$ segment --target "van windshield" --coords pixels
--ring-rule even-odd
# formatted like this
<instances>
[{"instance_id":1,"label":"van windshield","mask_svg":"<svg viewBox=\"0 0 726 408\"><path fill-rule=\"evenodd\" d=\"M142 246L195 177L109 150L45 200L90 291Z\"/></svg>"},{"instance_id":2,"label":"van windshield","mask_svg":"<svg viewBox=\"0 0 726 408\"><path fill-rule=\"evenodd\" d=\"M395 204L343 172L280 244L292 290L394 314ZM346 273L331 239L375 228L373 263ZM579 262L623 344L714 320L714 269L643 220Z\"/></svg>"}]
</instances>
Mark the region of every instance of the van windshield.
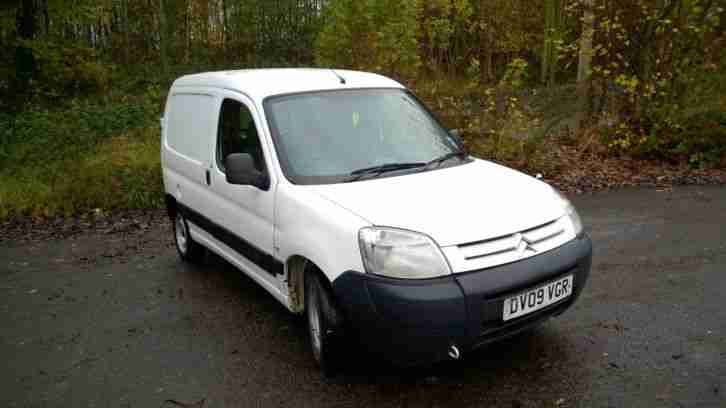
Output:
<instances>
[{"instance_id":1,"label":"van windshield","mask_svg":"<svg viewBox=\"0 0 726 408\"><path fill-rule=\"evenodd\" d=\"M298 184L322 184L355 181L369 178L399 175L405 172L418 172L461 163L467 160L460 141L443 128L413 95L402 89L358 89L354 90L340 90L277 96L266 99L264 105L281 165L286 176L292 182Z\"/></svg>"}]
</instances>

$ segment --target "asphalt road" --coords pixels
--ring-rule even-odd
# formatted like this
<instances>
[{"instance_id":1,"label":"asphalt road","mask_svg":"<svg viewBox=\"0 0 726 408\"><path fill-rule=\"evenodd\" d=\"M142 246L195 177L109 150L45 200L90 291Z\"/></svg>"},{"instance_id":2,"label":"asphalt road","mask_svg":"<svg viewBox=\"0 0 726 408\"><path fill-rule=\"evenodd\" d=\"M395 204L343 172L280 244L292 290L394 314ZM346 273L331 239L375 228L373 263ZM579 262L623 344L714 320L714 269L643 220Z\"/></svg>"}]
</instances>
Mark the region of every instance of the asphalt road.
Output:
<instances>
[{"instance_id":1,"label":"asphalt road","mask_svg":"<svg viewBox=\"0 0 726 408\"><path fill-rule=\"evenodd\" d=\"M726 187L691 187L671 191L625 190L575 198L595 245L594 262L589 284L578 303L569 311L536 331L467 355L463 361L407 370L392 369L352 349L348 371L330 381L323 378L312 361L302 319L291 315L260 287L214 256L204 266L192 267L180 263L172 246L169 225L156 225L133 234L122 231L97 231L66 239L29 244L5 242L0 245L0 407L342 406L391 407L397 406L608 407L726 407Z\"/></svg>"}]
</instances>

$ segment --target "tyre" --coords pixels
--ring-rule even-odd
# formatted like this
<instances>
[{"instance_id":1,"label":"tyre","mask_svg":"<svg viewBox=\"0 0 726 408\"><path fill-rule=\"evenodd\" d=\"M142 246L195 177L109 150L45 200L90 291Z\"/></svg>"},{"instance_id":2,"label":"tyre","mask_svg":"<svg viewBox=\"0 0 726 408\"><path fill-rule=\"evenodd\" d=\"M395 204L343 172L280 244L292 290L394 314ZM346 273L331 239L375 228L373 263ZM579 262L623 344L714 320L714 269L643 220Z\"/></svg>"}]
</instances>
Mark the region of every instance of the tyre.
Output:
<instances>
[{"instance_id":1,"label":"tyre","mask_svg":"<svg viewBox=\"0 0 726 408\"><path fill-rule=\"evenodd\" d=\"M204 256L204 247L203 247L192 239L189 233L189 228L186 220L183 214L179 209L175 213L173 221L173 229L175 245L181 259L187 262L194 263L198 263L202 261Z\"/></svg>"},{"instance_id":2,"label":"tyre","mask_svg":"<svg viewBox=\"0 0 726 408\"><path fill-rule=\"evenodd\" d=\"M305 306L310 340L313 356L325 375L329 377L335 375L342 365L342 353L345 336L342 316L329 289L318 271L308 271L305 275Z\"/></svg>"}]
</instances>

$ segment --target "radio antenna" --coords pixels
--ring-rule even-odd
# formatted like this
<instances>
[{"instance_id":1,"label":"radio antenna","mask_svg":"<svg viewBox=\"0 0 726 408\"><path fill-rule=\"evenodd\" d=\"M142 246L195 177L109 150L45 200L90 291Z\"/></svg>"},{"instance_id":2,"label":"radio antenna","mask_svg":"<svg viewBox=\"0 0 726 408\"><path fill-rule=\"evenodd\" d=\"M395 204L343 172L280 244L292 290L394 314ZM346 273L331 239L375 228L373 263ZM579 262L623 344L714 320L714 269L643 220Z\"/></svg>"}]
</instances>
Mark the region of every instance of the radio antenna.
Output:
<instances>
[{"instance_id":1,"label":"radio antenna","mask_svg":"<svg viewBox=\"0 0 726 408\"><path fill-rule=\"evenodd\" d=\"M346 81L344 77L343 77L339 74L333 69L330 69L333 74L339 79L341 84L346 84Z\"/></svg>"}]
</instances>

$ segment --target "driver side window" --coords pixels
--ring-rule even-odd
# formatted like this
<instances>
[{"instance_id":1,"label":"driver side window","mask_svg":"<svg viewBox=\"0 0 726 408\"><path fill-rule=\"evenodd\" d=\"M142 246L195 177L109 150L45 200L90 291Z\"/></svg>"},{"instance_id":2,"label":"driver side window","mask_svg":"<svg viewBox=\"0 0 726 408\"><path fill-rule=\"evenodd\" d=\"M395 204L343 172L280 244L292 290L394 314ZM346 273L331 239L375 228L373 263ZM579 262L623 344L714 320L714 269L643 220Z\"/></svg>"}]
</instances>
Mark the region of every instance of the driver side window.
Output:
<instances>
[{"instance_id":1,"label":"driver side window","mask_svg":"<svg viewBox=\"0 0 726 408\"><path fill-rule=\"evenodd\" d=\"M220 115L218 127L217 149L217 165L222 172L226 172L224 162L227 156L234 153L245 153L250 154L258 171L264 171L265 165L261 146L256 126L251 113L245 105L237 101L230 99L225 99L222 104L220 111Z\"/></svg>"}]
</instances>

